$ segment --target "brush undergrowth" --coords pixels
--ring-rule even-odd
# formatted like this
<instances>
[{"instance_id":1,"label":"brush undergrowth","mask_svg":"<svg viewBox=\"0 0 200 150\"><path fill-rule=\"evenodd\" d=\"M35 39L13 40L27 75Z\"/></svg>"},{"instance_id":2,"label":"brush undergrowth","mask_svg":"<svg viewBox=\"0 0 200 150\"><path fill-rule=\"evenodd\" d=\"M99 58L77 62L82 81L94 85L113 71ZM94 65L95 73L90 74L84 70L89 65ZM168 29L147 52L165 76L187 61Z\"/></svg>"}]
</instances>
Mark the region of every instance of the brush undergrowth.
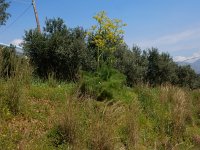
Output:
<instances>
[{"instance_id":1,"label":"brush undergrowth","mask_svg":"<svg viewBox=\"0 0 200 150\"><path fill-rule=\"evenodd\" d=\"M135 150L156 149L160 150L185 149L200 149L200 90L193 91L168 85L164 85L159 87L138 86L134 88L129 88L125 86L125 80L124 76L116 71L105 68L94 74L88 73L84 73L80 83L61 83L55 80L53 75L49 75L48 81L32 80L32 73L28 61L18 57L12 57L12 62L7 60L11 70L2 71L2 63L4 63L2 53L0 53L1 72L0 85L0 149L30 149L53 150L57 149L82 150Z\"/></svg>"},{"instance_id":2,"label":"brush undergrowth","mask_svg":"<svg viewBox=\"0 0 200 150\"><path fill-rule=\"evenodd\" d=\"M101 101L115 99L115 95L114 93L124 88L125 78L125 76L114 69L110 69L107 67L102 67L98 72L94 73L92 73L84 72L83 75L82 79L80 80L79 87L80 96L86 96L86 95L92 98L98 100L96 101Z\"/></svg>"},{"instance_id":3,"label":"brush undergrowth","mask_svg":"<svg viewBox=\"0 0 200 150\"><path fill-rule=\"evenodd\" d=\"M27 59L24 58L16 55L14 51L12 49L2 48L0 50L0 75L1 89L2 91L0 95L0 109L1 107L0 115L2 118L7 115L11 114L16 116L19 112L20 114L20 109L21 105L23 92L22 88L25 87L29 87L31 82L31 78L32 70Z\"/></svg>"},{"instance_id":4,"label":"brush undergrowth","mask_svg":"<svg viewBox=\"0 0 200 150\"><path fill-rule=\"evenodd\" d=\"M182 149L199 147L200 142L199 117L199 93L196 91L189 92L179 88L170 86L164 86L157 88L139 87L127 92L134 92L134 95L128 103L123 100L123 95L116 101L109 101L99 102L94 99L86 97L79 98L71 94L74 88L68 88L72 85L61 87L52 87L47 84L41 84L41 86L31 85L29 89L25 88L20 88L25 93L20 96L27 100L20 114L11 115L7 118L1 119L0 144L5 147L8 145L13 148L22 147L22 149L95 149L100 150L125 149L129 150L136 149ZM6 95L6 87L7 81L0 85L2 90L0 95ZM58 94L53 90L61 90L60 96L55 96ZM10 112L9 106L3 113ZM52 94L54 98L48 96Z\"/></svg>"}]
</instances>

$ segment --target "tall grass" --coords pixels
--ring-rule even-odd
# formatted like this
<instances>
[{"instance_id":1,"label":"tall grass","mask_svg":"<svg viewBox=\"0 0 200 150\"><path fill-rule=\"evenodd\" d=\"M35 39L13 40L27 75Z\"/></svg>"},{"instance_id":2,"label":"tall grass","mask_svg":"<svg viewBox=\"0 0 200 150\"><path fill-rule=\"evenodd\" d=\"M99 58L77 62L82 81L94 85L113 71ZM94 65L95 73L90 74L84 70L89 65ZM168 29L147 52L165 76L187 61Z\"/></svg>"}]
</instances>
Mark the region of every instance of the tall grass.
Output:
<instances>
[{"instance_id":1,"label":"tall grass","mask_svg":"<svg viewBox=\"0 0 200 150\"><path fill-rule=\"evenodd\" d=\"M28 60L27 60L24 58L16 55L12 48L0 48L0 78L6 82L5 87L6 90L4 94L4 97L1 98L1 103L5 104L3 105L5 106L0 106L4 108L2 109L7 109L14 115L18 114L20 109L20 103L22 92L22 88L24 85L29 86L31 81L31 78L32 70L29 64Z\"/></svg>"},{"instance_id":2,"label":"tall grass","mask_svg":"<svg viewBox=\"0 0 200 150\"><path fill-rule=\"evenodd\" d=\"M109 104L107 104L103 105L94 101L89 102L91 103L88 110L87 109L88 116L88 120L90 120L90 122L88 124L88 148L92 150L92 149L103 150L110 150L115 148L115 145L118 140L118 137L116 133L115 132L117 120L116 115L116 110L113 110L117 107L113 106L109 106Z\"/></svg>"},{"instance_id":3,"label":"tall grass","mask_svg":"<svg viewBox=\"0 0 200 150\"><path fill-rule=\"evenodd\" d=\"M120 74L114 71L108 78L107 74L93 75L85 75L82 87L72 85L64 85L58 86L58 82L55 81L53 75L49 75L48 81L44 83L31 84L32 76L32 70L27 60L13 54L5 55L10 57L5 59L1 50L0 52L0 139L0 146L10 145L13 149L17 149L17 145L22 138L25 131L29 138L25 137L28 142L24 144L29 144L29 149L40 146L40 149L100 150L122 150L163 149L167 150L178 149L188 149L195 148L199 149L200 141L200 104L200 90L193 91L168 85L153 88L146 86L136 87L132 89L124 86L124 77ZM11 123L6 117L19 117L24 110L32 115L25 115L29 119L23 118L21 122L31 125L38 123L34 128L23 129L23 124L18 128L12 127L17 130L16 139L12 140L12 133L1 132L1 128L10 130L10 125L14 126L15 120ZM36 146L31 141L37 131L38 126L42 126L43 131ZM81 98L71 94L75 87L79 87L78 91L82 93ZM24 100L28 101L30 108L23 108ZM46 108L40 105L48 105ZM9 127L5 127L8 122ZM39 138L35 136L34 140Z\"/></svg>"},{"instance_id":4,"label":"tall grass","mask_svg":"<svg viewBox=\"0 0 200 150\"><path fill-rule=\"evenodd\" d=\"M71 149L109 150L118 149L130 150L145 149L181 149L185 147L189 148L195 146L194 141L198 142L198 134L194 133L193 127L194 125L191 109L192 105L190 101L192 98L186 90L167 85L155 88L144 87L134 90L138 94L138 98L134 98L127 103L123 101L117 101L99 102L88 98L79 100L76 98L72 98L68 99L63 112L63 115L60 115L59 120L55 126L56 128L56 135L55 132L55 128L53 129L55 135L53 139L58 139L57 146L62 145L66 146Z\"/></svg>"},{"instance_id":5,"label":"tall grass","mask_svg":"<svg viewBox=\"0 0 200 150\"><path fill-rule=\"evenodd\" d=\"M69 98L68 97L65 104L64 102L64 110L61 112L63 112L57 120L56 119L55 125L51 132L50 132L48 136L50 139L50 140L54 147L66 147L69 149L75 149L83 147L81 141L82 137L81 130L81 118L80 107L78 103L73 99Z\"/></svg>"},{"instance_id":6,"label":"tall grass","mask_svg":"<svg viewBox=\"0 0 200 150\"><path fill-rule=\"evenodd\" d=\"M125 113L125 118L126 134L127 138L125 142L126 149L139 149L140 147L140 141L139 124L140 108L138 104L136 102L132 102L128 108L126 114Z\"/></svg>"}]
</instances>

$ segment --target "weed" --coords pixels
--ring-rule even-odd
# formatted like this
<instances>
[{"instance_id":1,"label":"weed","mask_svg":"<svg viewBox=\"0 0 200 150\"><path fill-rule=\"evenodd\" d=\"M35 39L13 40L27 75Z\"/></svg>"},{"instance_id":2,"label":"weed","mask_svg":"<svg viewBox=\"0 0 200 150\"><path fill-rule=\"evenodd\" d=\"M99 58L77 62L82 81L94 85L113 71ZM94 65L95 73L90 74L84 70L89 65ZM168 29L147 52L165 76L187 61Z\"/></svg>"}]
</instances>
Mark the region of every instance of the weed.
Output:
<instances>
[{"instance_id":1,"label":"weed","mask_svg":"<svg viewBox=\"0 0 200 150\"><path fill-rule=\"evenodd\" d=\"M61 117L59 117L59 119L55 126L52 130L48 136L50 139L50 140L54 147L59 147L62 145L67 145L73 149L79 145L80 143L79 139L81 139L80 128L82 127L80 126L79 113L78 104L69 98L68 99L66 105L65 110Z\"/></svg>"},{"instance_id":2,"label":"weed","mask_svg":"<svg viewBox=\"0 0 200 150\"><path fill-rule=\"evenodd\" d=\"M89 135L88 148L92 150L94 149L99 150L110 150L114 149L114 142L115 138L113 129L112 128L111 129L112 125L107 119L105 114L97 108L96 109L95 106L90 110L90 121L88 131L89 129Z\"/></svg>"},{"instance_id":3,"label":"weed","mask_svg":"<svg viewBox=\"0 0 200 150\"><path fill-rule=\"evenodd\" d=\"M110 100L114 98L114 92L115 92L122 89L125 82L125 77L117 71L115 70L109 70L109 73L105 73L107 72L103 69L98 72L99 73L94 74L86 73L83 75L83 79L80 82L80 88L79 86L80 95L88 95L93 98L99 101Z\"/></svg>"}]
</instances>

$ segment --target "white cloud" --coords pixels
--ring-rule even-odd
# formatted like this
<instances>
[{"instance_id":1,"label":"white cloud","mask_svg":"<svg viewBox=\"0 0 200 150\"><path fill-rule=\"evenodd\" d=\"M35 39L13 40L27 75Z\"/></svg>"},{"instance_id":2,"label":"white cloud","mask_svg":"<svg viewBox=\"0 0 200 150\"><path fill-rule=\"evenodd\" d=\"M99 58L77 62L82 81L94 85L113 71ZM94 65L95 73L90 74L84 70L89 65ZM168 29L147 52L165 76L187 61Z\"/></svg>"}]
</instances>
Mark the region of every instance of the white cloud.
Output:
<instances>
[{"instance_id":1,"label":"white cloud","mask_svg":"<svg viewBox=\"0 0 200 150\"><path fill-rule=\"evenodd\" d=\"M200 48L200 28L196 28L187 30L177 33L175 33L163 36L153 39L145 40L138 42L138 46L139 45L144 49L148 48L149 47L157 47L162 50L164 50L170 52L178 51L182 50L195 49Z\"/></svg>"},{"instance_id":2,"label":"white cloud","mask_svg":"<svg viewBox=\"0 0 200 150\"><path fill-rule=\"evenodd\" d=\"M21 43L22 45L23 40L21 39L17 39L13 40L10 44L12 44L16 46L20 46Z\"/></svg>"},{"instance_id":3,"label":"white cloud","mask_svg":"<svg viewBox=\"0 0 200 150\"><path fill-rule=\"evenodd\" d=\"M178 56L174 57L174 61L177 62L185 62L192 63L199 59L200 59L200 51L193 53L192 56L184 57L186 56Z\"/></svg>"},{"instance_id":4,"label":"white cloud","mask_svg":"<svg viewBox=\"0 0 200 150\"><path fill-rule=\"evenodd\" d=\"M174 61L177 62L181 62L186 60L187 58L188 57L180 56L176 56L175 58L174 56Z\"/></svg>"}]
</instances>

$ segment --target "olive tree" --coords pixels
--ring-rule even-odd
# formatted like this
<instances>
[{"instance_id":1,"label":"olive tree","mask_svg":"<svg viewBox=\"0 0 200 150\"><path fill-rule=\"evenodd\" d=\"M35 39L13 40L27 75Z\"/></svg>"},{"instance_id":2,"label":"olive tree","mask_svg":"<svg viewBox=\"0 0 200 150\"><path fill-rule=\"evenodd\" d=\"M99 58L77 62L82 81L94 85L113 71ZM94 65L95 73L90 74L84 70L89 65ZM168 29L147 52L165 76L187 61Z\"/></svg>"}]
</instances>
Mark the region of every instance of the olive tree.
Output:
<instances>
[{"instance_id":1,"label":"olive tree","mask_svg":"<svg viewBox=\"0 0 200 150\"><path fill-rule=\"evenodd\" d=\"M0 0L0 26L3 25L5 25L5 23L10 16L10 14L6 12L7 8L9 7L9 3L4 0Z\"/></svg>"}]
</instances>

